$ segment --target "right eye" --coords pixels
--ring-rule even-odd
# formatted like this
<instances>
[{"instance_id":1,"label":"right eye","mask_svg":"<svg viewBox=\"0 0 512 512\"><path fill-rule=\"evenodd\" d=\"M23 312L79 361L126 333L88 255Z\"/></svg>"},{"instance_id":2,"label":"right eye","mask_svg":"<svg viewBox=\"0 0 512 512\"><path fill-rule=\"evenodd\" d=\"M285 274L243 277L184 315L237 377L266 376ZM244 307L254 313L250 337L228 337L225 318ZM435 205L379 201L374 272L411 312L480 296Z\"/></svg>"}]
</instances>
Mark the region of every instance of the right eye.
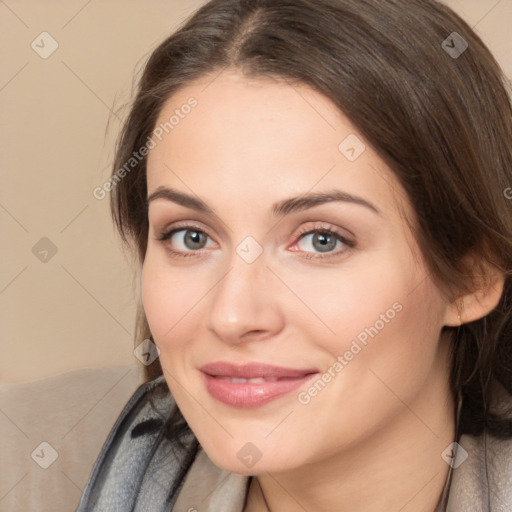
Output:
<instances>
[{"instance_id":1,"label":"right eye","mask_svg":"<svg viewBox=\"0 0 512 512\"><path fill-rule=\"evenodd\" d=\"M210 237L203 231L194 226L181 226L178 228L173 228L160 234L158 240L165 244L167 249L174 255L179 256L190 256L190 253L198 252L205 248L210 247L214 244L207 245Z\"/></svg>"}]
</instances>

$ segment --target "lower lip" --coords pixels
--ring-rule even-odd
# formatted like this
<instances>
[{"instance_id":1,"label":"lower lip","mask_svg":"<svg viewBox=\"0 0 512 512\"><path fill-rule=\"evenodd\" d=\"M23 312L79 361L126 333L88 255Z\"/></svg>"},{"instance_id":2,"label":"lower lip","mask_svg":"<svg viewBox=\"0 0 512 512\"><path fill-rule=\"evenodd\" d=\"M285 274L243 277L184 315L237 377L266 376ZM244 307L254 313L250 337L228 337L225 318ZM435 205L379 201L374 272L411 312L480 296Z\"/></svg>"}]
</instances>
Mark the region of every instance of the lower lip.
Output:
<instances>
[{"instance_id":1,"label":"lower lip","mask_svg":"<svg viewBox=\"0 0 512 512\"><path fill-rule=\"evenodd\" d=\"M300 387L317 374L315 373L300 377L260 383L234 383L203 373L206 381L206 388L212 397L229 406L241 408L253 408L261 406L271 401L289 393Z\"/></svg>"}]
</instances>

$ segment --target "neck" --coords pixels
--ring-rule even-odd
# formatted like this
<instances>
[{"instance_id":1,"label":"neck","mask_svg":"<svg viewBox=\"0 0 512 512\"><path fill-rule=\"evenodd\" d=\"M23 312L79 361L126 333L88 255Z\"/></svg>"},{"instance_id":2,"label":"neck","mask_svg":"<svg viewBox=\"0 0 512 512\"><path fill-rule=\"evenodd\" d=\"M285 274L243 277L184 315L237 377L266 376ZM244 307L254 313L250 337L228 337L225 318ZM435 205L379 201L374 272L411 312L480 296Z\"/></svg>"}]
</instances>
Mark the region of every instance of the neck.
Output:
<instances>
[{"instance_id":1,"label":"neck","mask_svg":"<svg viewBox=\"0 0 512 512\"><path fill-rule=\"evenodd\" d=\"M450 467L441 457L441 453L455 440L455 403L449 384L448 343L440 347L437 363L427 381L423 392L411 404L404 404L402 412L375 435L341 453L336 453L320 462L301 467L288 472L260 475L254 478L249 493L245 512L257 512L286 510L290 512L309 510L324 512L335 510L341 512L357 510L361 512L371 512L385 510L399 510L403 512L435 512L441 498Z\"/></svg>"}]
</instances>

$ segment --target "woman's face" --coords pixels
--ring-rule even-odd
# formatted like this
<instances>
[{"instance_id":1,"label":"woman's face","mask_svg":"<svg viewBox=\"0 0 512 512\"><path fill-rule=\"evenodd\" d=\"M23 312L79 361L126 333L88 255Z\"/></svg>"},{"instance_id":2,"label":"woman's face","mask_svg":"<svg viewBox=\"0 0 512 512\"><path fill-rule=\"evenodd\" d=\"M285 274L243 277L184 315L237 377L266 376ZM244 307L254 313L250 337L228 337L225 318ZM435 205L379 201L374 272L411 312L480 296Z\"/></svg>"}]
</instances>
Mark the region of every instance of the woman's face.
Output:
<instances>
[{"instance_id":1,"label":"woman's face","mask_svg":"<svg viewBox=\"0 0 512 512\"><path fill-rule=\"evenodd\" d=\"M142 278L143 304L169 388L192 430L213 462L230 471L249 474L289 470L358 448L401 422L407 414L419 428L435 427L433 391L445 382L448 374L446 342L439 337L450 309L431 278L403 215L413 216L411 207L393 174L350 123L327 98L303 85L290 85L270 79L247 79L233 71L188 85L168 101L160 116L148 159L149 237Z\"/></svg>"}]
</instances>

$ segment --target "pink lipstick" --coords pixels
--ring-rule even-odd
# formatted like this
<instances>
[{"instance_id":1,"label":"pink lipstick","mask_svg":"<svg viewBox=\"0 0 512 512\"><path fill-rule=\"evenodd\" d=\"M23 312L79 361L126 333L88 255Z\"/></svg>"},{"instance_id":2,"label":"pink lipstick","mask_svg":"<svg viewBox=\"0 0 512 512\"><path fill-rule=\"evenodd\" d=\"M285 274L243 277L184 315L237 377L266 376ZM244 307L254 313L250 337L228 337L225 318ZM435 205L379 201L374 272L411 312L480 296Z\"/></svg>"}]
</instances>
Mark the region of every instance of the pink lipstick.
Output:
<instances>
[{"instance_id":1,"label":"pink lipstick","mask_svg":"<svg viewBox=\"0 0 512 512\"><path fill-rule=\"evenodd\" d=\"M223 403L234 407L245 408L253 408L261 406L298 388L320 371L314 369L299 369L287 368L259 363L248 363L240 365L220 361L206 364L200 368L205 380L206 387L211 396Z\"/></svg>"}]
</instances>

